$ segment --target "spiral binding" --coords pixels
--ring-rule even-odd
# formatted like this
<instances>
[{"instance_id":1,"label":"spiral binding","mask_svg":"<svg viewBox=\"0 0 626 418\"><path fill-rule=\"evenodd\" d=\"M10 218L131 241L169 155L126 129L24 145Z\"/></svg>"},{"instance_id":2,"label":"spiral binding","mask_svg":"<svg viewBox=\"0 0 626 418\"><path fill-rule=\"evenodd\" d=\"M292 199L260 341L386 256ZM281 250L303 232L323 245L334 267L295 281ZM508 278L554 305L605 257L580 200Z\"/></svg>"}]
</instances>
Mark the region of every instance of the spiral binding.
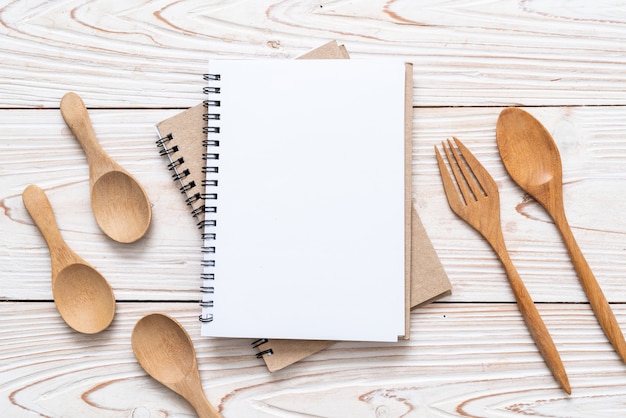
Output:
<instances>
[{"instance_id":1,"label":"spiral binding","mask_svg":"<svg viewBox=\"0 0 626 418\"><path fill-rule=\"evenodd\" d=\"M221 91L219 84L222 75L216 74L206 74L202 77L209 85L203 88L203 93L208 97L203 103L208 112L202 116L207 123L203 130L207 137L202 143L206 150L202 157L204 161L203 170L205 178L202 182L203 193L196 193L187 197L190 204L199 200L205 203L198 211L205 214L205 218L201 225L203 229L202 237L204 244L201 249L203 254L202 266L203 270L201 277L203 283L201 287L202 298L200 305L203 311L199 318L202 323L212 322L214 318L213 313L207 311L214 306L213 296L215 291L213 283L216 279L214 268L216 263L215 257L217 235L214 228L217 228L217 221L213 215L217 213L218 189L219 181L219 149L220 143L219 139L220 129L219 123L221 115L212 109L222 107L219 98ZM252 343L253 348L260 350L255 357L260 358L274 353L272 349L261 350L261 346L270 341L267 339L260 339Z\"/></svg>"},{"instance_id":2,"label":"spiral binding","mask_svg":"<svg viewBox=\"0 0 626 418\"><path fill-rule=\"evenodd\" d=\"M269 340L265 338L263 338L255 341L251 343L251 344L254 349L258 349L260 346L269 342ZM261 358L266 355L270 355L270 356L274 354L273 349L270 348L265 350L259 351L256 355L257 358Z\"/></svg>"},{"instance_id":3,"label":"spiral binding","mask_svg":"<svg viewBox=\"0 0 626 418\"><path fill-rule=\"evenodd\" d=\"M187 181L186 179L191 175L190 170L184 167L185 163L184 157L178 157L179 149L178 145L172 145L170 148L170 143L175 139L173 133L169 134L156 140L156 144L159 149L159 154L168 158L169 162L167 168L173 172L172 179L180 183L179 191L185 196L185 203L192 208L191 213L198 221L198 229L204 225L200 220L200 215L206 211L204 205L198 206L198 203L203 203L202 193L194 191L198 186L194 180Z\"/></svg>"},{"instance_id":4,"label":"spiral binding","mask_svg":"<svg viewBox=\"0 0 626 418\"><path fill-rule=\"evenodd\" d=\"M213 299L215 274L214 269L215 265L216 241L217 236L214 229L217 225L217 221L214 216L217 212L217 204L218 196L217 189L219 181L218 177L219 171L219 141L220 127L215 124L220 120L220 112L212 112L211 108L221 107L221 101L214 96L221 94L221 88L218 84L221 79L221 75L213 74L204 74L203 79L211 84L203 88L203 92L208 98L203 102L208 112L202 116L207 125L202 130L208 137L202 142L206 150L202 157L205 162L202 169L205 177L201 185L204 189L204 193L198 193L188 197L192 201L200 200L205 203L199 209L199 213L205 213L205 219L200 223L203 230L202 238L205 244L202 248L203 258L202 265L203 271L201 278L203 283L201 287L202 298L200 305L203 311L199 317L200 322L207 323L213 321L213 313L207 312L207 308L213 308L214 304Z\"/></svg>"}]
</instances>

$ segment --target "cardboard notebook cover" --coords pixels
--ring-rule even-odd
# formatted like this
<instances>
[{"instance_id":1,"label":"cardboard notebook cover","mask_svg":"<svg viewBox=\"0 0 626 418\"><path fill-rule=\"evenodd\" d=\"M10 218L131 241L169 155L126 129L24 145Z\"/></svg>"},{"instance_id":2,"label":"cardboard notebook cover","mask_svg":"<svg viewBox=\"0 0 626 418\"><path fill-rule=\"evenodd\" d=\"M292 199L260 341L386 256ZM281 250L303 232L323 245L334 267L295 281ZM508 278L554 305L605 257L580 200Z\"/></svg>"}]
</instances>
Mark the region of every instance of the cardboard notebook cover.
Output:
<instances>
[{"instance_id":1,"label":"cardboard notebook cover","mask_svg":"<svg viewBox=\"0 0 626 418\"><path fill-rule=\"evenodd\" d=\"M190 207L191 213L201 226L204 219L203 173L206 133L204 116L206 109L203 104L199 104L157 124L157 129L161 138L158 142L162 154L169 158L168 168L173 172L173 176ZM411 270L408 283L407 296L410 308L415 308L437 299L450 293L451 285L415 210L411 208L409 241L407 247L410 251L407 260L407 270ZM257 356L263 358L269 371L276 371L305 358L331 345L333 341L291 340L261 339L252 344L258 351ZM304 59L332 59L349 58L346 49L335 42L331 42L300 57ZM406 95L407 125L405 131L408 138L407 168L408 184L410 188L410 139L412 135L412 72L407 71ZM407 320L407 336L409 324Z\"/></svg>"}]
</instances>

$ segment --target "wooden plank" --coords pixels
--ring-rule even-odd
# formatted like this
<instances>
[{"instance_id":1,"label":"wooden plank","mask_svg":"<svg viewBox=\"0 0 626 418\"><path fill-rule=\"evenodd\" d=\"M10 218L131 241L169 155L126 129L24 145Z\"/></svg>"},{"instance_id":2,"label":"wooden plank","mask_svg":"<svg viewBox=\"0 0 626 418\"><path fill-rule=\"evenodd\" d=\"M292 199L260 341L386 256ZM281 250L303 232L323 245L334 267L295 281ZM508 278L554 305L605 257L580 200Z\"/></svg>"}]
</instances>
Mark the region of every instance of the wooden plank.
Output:
<instances>
[{"instance_id":1,"label":"wooden plank","mask_svg":"<svg viewBox=\"0 0 626 418\"><path fill-rule=\"evenodd\" d=\"M625 105L624 49L626 9L617 3L591 8L580 5L562 7L557 3L492 0L485 2L460 1L452 2L398 0L391 2L279 2L271 0L200 4L192 1L129 2L125 3L68 1L61 3L38 0L33 2L11 2L0 8L0 47L2 108L56 107L64 91L73 90L91 97L88 105L102 107L189 107L201 100L202 75L208 59L226 56L245 58L293 58L334 38L344 43L355 58L401 57L415 64L415 102L416 106L563 105Z\"/></svg>"},{"instance_id":2,"label":"wooden plank","mask_svg":"<svg viewBox=\"0 0 626 418\"><path fill-rule=\"evenodd\" d=\"M95 223L90 209L87 160L56 110L1 110L0 121L7 141L0 142L0 260L0 275L3 279L0 298L17 300L51 300L48 250L22 204L20 194L28 184L35 183L47 190L64 238L109 280L119 300L197 300L200 273L199 234L179 193L156 149L154 123L178 111L174 110L101 110L91 112L96 131L104 148L145 185L153 206L154 222L147 236L135 245L117 244L104 236ZM493 175L500 187L505 237L514 262L535 300L546 302L582 302L586 301L556 229L544 211L512 183L501 164L495 142L495 125L500 108L420 108L415 110L413 159L414 203L454 286L450 301L514 301L504 274L493 252L479 236L450 211L444 196L434 158L433 145L454 134L464 141ZM561 151L564 170L566 210L577 239L610 302L625 302L626 296L623 280L626 259L623 255L626 221L622 215L626 197L616 192L624 188L625 144L618 140L623 134L623 113L620 107L567 107L530 109L553 133Z\"/></svg>"},{"instance_id":3,"label":"wooden plank","mask_svg":"<svg viewBox=\"0 0 626 418\"><path fill-rule=\"evenodd\" d=\"M576 237L622 325L626 323L626 290L623 285L626 221L623 217L626 148L624 138L626 8L619 2L584 3L484 1L282 2L268 0L233 2L158 1L96 2L6 1L0 7L0 121L4 138L0 143L0 406L3 417L125 417L193 416L193 411L184 401L148 377L136 363L129 344L132 327L141 316L154 311L171 314L189 330L197 350L202 380L210 401L227 417L466 416L616 416L623 410L624 366L605 339L586 301L557 232L545 212L509 180L495 147L495 124L502 105L524 104L554 134L563 159L566 209ZM339 343L276 374L269 374L246 340L200 338L197 305L200 268L199 235L155 145L155 123L203 100L201 75L208 59L221 57L291 59L334 38L347 46L353 58L400 57L415 64L413 173L414 203L453 283L453 296L412 313L412 339L398 344ZM464 141L494 176L501 190L503 229L511 254L561 352L574 392L569 398L560 390L538 354L511 296L504 273L490 247L447 208L433 156L433 146L454 134ZM58 104L64 92L78 91L91 109L93 121L104 148L146 186L153 206L154 224L145 238L135 245L117 244L101 234L90 212L86 158L59 115ZM32 182L48 191L65 239L112 282L118 301L117 317L108 330L95 336L77 335L62 322L50 300L49 255L44 242L21 204L20 192Z\"/></svg>"},{"instance_id":4,"label":"wooden plank","mask_svg":"<svg viewBox=\"0 0 626 418\"><path fill-rule=\"evenodd\" d=\"M160 156L155 142L158 138L154 124L178 111L133 111L123 110L91 112L92 121L103 148L145 186L153 207L153 221L147 234L136 244L122 244L112 241L100 231L91 212L87 161L84 153L61 118L59 111L5 111L0 111L0 122L9 141L0 142L0 158L2 169L0 176L1 203L0 222L0 259L5 260L0 269L3 282L1 297L7 299L51 299L49 251L44 241L21 202L21 193L28 184L38 184L48 195L64 239L81 256L100 271L112 286L119 300L198 300L201 273L200 234L170 172L166 169L167 159Z\"/></svg>"},{"instance_id":5,"label":"wooden plank","mask_svg":"<svg viewBox=\"0 0 626 418\"><path fill-rule=\"evenodd\" d=\"M495 300L513 300L502 268L493 251L479 235L448 209L432 147L455 135L464 142L493 176L500 188L501 216L505 239L515 265L535 301L586 301L560 236L546 212L511 180L500 160L495 139L495 127L501 108L451 109L419 109L415 110L413 159L414 203L453 283L452 300L468 301ZM616 302L624 299L623 272L625 268L624 248L626 225L622 212L626 204L626 197L617 191L625 188L624 171L626 160L623 137L623 113L621 107L566 107L562 108L528 108L551 132L560 150L563 170L565 210L577 241L609 300Z\"/></svg>"},{"instance_id":6,"label":"wooden plank","mask_svg":"<svg viewBox=\"0 0 626 418\"><path fill-rule=\"evenodd\" d=\"M167 313L181 322L191 335L196 349L203 386L210 401L222 411L224 417L322 416L327 417L368 416L507 416L522 415L583 417L604 416L623 407L624 366L608 344L587 306L558 304L539 307L560 351L574 390L569 398L558 388L538 353L514 304L434 304L411 316L414 339L395 344L340 343L280 372L269 374L261 360L256 359L247 340L200 338L195 305L187 303L121 303L113 325L101 334L87 336L74 333L62 323L51 304L43 302L16 303L0 302L0 408L5 416L18 417L27 416L152 417L194 415L184 400L148 377L136 362L130 344L132 328L138 319L150 312ZM618 304L615 314L623 324L626 320L626 308Z\"/></svg>"}]
</instances>

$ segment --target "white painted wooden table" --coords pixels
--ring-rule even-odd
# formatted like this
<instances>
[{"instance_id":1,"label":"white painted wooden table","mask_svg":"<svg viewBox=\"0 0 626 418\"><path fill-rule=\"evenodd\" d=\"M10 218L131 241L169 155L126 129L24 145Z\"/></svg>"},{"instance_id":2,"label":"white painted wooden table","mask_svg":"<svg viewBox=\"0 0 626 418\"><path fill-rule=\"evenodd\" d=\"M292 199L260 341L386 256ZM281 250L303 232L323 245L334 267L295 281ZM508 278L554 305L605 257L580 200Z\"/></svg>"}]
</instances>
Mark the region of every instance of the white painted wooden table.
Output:
<instances>
[{"instance_id":1,"label":"white painted wooden table","mask_svg":"<svg viewBox=\"0 0 626 418\"><path fill-rule=\"evenodd\" d=\"M136 362L130 347L130 331L139 317L154 311L168 313L182 322L194 338L205 392L226 417L508 417L529 415L547 417L618 417L626 408L626 368L607 342L590 309L556 229L545 212L512 183L500 162L495 141L495 123L503 106L524 106L552 132L562 154L566 211L578 241L622 325L626 329L626 73L626 1L611 0L556 2L500 0L475 1L166 1L88 1L2 0L0 6L0 412L1 417L178 417L194 415L187 403L148 377ZM414 203L452 282L454 294L412 314L412 340L397 345L340 343L280 372L270 374L245 341L200 338L197 305L200 267L199 235L155 145L155 123L203 100L201 75L211 57L292 58L333 39L345 44L353 58L401 57L415 64L413 171ZM501 191L503 229L513 259L559 348L574 391L570 397L560 390L542 361L518 312L501 266L485 242L449 210L441 188L432 147L453 134L465 142L495 177ZM60 117L59 100L66 91L77 91L87 103L102 146L145 185L153 205L154 222L146 238L134 245L115 244L98 230L89 208L87 159ZM116 319L108 330L93 337L73 333L59 318L51 301L49 251L21 203L21 191L32 182L47 190L65 239L109 280L118 298ZM262 302L249 313L261 312Z\"/></svg>"}]
</instances>

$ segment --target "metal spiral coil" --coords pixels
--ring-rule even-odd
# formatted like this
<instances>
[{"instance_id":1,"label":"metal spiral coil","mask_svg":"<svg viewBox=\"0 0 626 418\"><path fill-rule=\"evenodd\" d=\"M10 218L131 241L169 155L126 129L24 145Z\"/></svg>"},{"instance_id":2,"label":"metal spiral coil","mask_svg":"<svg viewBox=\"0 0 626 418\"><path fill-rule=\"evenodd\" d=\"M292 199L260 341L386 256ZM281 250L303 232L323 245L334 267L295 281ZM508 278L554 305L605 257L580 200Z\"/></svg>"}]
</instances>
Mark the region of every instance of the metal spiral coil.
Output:
<instances>
[{"instance_id":1,"label":"metal spiral coil","mask_svg":"<svg viewBox=\"0 0 626 418\"><path fill-rule=\"evenodd\" d=\"M201 291L203 295L200 304L203 310L199 318L201 322L213 322L213 314L206 308L213 308L213 299L214 288L213 284L216 279L214 268L216 263L215 259L217 239L216 232L210 230L217 226L217 221L213 215L217 213L218 197L218 181L216 177L219 173L219 140L220 128L217 124L220 119L220 113L211 109L221 107L221 101L217 95L221 94L221 87L211 83L220 81L222 76L215 74L206 74L202 77L210 84L202 89L207 98L203 103L207 110L202 119L207 122L202 131L208 136L202 142L206 150L202 157L205 162L202 170L205 177L201 185L204 191L190 196L189 201L195 202L199 200L204 204L195 210L197 215L204 214L204 220L197 224L203 231L202 237L204 244L201 250L203 254L202 266L203 272L201 276L202 282Z\"/></svg>"},{"instance_id":2,"label":"metal spiral coil","mask_svg":"<svg viewBox=\"0 0 626 418\"><path fill-rule=\"evenodd\" d=\"M255 341L251 343L252 347L256 349L260 347L262 345L270 341L266 338L262 338ZM263 350L256 354L257 359L258 358L262 358L264 356L269 355L273 355L273 349L269 349Z\"/></svg>"}]
</instances>

